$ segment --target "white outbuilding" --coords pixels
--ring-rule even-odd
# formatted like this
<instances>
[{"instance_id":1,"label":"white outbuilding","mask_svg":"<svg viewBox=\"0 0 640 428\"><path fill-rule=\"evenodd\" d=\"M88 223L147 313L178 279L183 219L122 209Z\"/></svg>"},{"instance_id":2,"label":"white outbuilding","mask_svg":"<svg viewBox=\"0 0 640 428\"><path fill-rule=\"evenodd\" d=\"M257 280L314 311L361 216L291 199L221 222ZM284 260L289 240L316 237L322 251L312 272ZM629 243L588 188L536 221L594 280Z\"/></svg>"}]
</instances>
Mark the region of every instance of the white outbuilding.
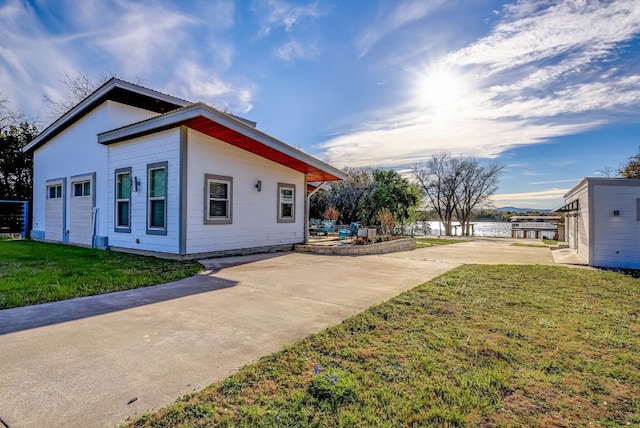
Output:
<instances>
[{"instance_id":1,"label":"white outbuilding","mask_svg":"<svg viewBox=\"0 0 640 428\"><path fill-rule=\"evenodd\" d=\"M23 150L34 154L32 239L169 256L192 257L260 252L291 248L307 239L307 182L325 182L346 179L345 173L257 129L255 123L220 111L203 103L193 103L137 85L113 78L49 126Z\"/></svg>"},{"instance_id":2,"label":"white outbuilding","mask_svg":"<svg viewBox=\"0 0 640 428\"><path fill-rule=\"evenodd\" d=\"M588 177L583 179L564 196L565 205L553 212L564 212L566 217L565 228L567 244L591 266L629 268L640 268L640 179L608 178L592 178Z\"/></svg>"}]
</instances>

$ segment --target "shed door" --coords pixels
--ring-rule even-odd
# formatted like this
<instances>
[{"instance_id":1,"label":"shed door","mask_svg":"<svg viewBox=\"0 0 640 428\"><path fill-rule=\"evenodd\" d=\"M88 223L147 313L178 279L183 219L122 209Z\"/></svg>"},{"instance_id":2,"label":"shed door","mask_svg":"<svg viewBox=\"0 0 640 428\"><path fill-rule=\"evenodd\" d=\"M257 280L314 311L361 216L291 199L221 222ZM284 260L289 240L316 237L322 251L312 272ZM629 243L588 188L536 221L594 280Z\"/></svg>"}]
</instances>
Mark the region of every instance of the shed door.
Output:
<instances>
[{"instance_id":1,"label":"shed door","mask_svg":"<svg viewBox=\"0 0 640 428\"><path fill-rule=\"evenodd\" d=\"M45 240L63 242L65 235L65 194L65 190L66 179L59 179L57 180L51 180L47 182L45 210Z\"/></svg>"},{"instance_id":2,"label":"shed door","mask_svg":"<svg viewBox=\"0 0 640 428\"><path fill-rule=\"evenodd\" d=\"M95 205L95 183L94 175L86 175L88 176L74 177L71 179L69 204L69 242L76 244L91 246L93 238L93 209Z\"/></svg>"}]
</instances>

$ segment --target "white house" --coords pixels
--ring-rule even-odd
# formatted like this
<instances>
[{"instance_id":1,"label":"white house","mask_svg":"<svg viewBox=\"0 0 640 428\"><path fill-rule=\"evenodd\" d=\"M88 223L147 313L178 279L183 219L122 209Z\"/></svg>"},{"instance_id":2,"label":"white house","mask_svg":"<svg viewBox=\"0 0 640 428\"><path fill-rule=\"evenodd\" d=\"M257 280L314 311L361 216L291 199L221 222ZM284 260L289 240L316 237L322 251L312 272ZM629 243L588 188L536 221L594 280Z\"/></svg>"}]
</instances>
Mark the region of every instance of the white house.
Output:
<instances>
[{"instance_id":1,"label":"white house","mask_svg":"<svg viewBox=\"0 0 640 428\"><path fill-rule=\"evenodd\" d=\"M222 112L202 103L194 103L113 78L48 127L23 150L34 152L33 198L33 239L120 250L186 257L247 253L289 248L307 239L307 183L333 181L347 178L345 173L258 130L254 123Z\"/></svg>"},{"instance_id":2,"label":"white house","mask_svg":"<svg viewBox=\"0 0 640 428\"><path fill-rule=\"evenodd\" d=\"M554 212L564 212L566 217L565 230L567 244L574 250L591 266L633 268L640 268L640 179L606 178L584 178L565 195L565 205Z\"/></svg>"}]
</instances>

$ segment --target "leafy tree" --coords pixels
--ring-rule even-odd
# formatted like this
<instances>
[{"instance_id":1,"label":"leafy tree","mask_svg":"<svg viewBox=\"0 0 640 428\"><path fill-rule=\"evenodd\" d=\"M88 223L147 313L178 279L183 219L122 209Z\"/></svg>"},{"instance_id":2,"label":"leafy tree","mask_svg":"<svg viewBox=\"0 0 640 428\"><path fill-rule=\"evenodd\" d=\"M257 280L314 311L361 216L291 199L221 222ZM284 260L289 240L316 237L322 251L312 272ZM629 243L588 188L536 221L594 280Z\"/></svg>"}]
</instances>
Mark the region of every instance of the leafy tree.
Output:
<instances>
[{"instance_id":1,"label":"leafy tree","mask_svg":"<svg viewBox=\"0 0 640 428\"><path fill-rule=\"evenodd\" d=\"M413 184L393 170L375 170L373 173L373 183L363 193L358 202L358 217L364 224L377 224L381 222L377 214L384 208L388 208L395 219L397 223L404 224L411 216L413 208L419 206L421 201L420 190Z\"/></svg>"},{"instance_id":2,"label":"leafy tree","mask_svg":"<svg viewBox=\"0 0 640 428\"><path fill-rule=\"evenodd\" d=\"M6 199L31 200L32 196L32 158L31 154L22 153L20 149L30 142L38 133L38 129L35 124L24 121L16 125L11 124L0 127L0 199Z\"/></svg>"},{"instance_id":3,"label":"leafy tree","mask_svg":"<svg viewBox=\"0 0 640 428\"><path fill-rule=\"evenodd\" d=\"M331 183L329 191L318 191L311 197L310 206L310 218L321 218L328 207L334 207L339 213L338 223L347 224L358 220L358 201L366 189L370 186L373 181L372 173L369 168L344 168L348 175L346 179L342 181Z\"/></svg>"},{"instance_id":4,"label":"leafy tree","mask_svg":"<svg viewBox=\"0 0 640 428\"><path fill-rule=\"evenodd\" d=\"M323 217L324 213L329 206L330 191L326 191L320 190L313 194L310 199L309 214L310 218L315 219L320 219Z\"/></svg>"},{"instance_id":5,"label":"leafy tree","mask_svg":"<svg viewBox=\"0 0 640 428\"><path fill-rule=\"evenodd\" d=\"M627 164L620 168L618 172L621 177L625 178L636 179L640 179L640 148L639 151L636 155L629 157Z\"/></svg>"}]
</instances>

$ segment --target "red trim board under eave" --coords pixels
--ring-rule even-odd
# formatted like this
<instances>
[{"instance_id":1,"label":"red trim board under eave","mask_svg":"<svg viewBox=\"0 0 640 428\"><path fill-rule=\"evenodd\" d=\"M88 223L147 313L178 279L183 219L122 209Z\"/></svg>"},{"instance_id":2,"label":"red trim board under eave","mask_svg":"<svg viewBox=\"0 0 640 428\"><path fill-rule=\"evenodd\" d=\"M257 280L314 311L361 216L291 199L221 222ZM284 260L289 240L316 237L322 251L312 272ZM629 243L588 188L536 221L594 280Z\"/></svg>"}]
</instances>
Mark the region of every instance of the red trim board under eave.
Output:
<instances>
[{"instance_id":1,"label":"red trim board under eave","mask_svg":"<svg viewBox=\"0 0 640 428\"><path fill-rule=\"evenodd\" d=\"M255 154L303 173L307 174L307 181L327 181L340 180L333 175L312 166L301 160L292 157L238 132L201 116L187 120L184 124L193 129L217 139Z\"/></svg>"}]
</instances>

